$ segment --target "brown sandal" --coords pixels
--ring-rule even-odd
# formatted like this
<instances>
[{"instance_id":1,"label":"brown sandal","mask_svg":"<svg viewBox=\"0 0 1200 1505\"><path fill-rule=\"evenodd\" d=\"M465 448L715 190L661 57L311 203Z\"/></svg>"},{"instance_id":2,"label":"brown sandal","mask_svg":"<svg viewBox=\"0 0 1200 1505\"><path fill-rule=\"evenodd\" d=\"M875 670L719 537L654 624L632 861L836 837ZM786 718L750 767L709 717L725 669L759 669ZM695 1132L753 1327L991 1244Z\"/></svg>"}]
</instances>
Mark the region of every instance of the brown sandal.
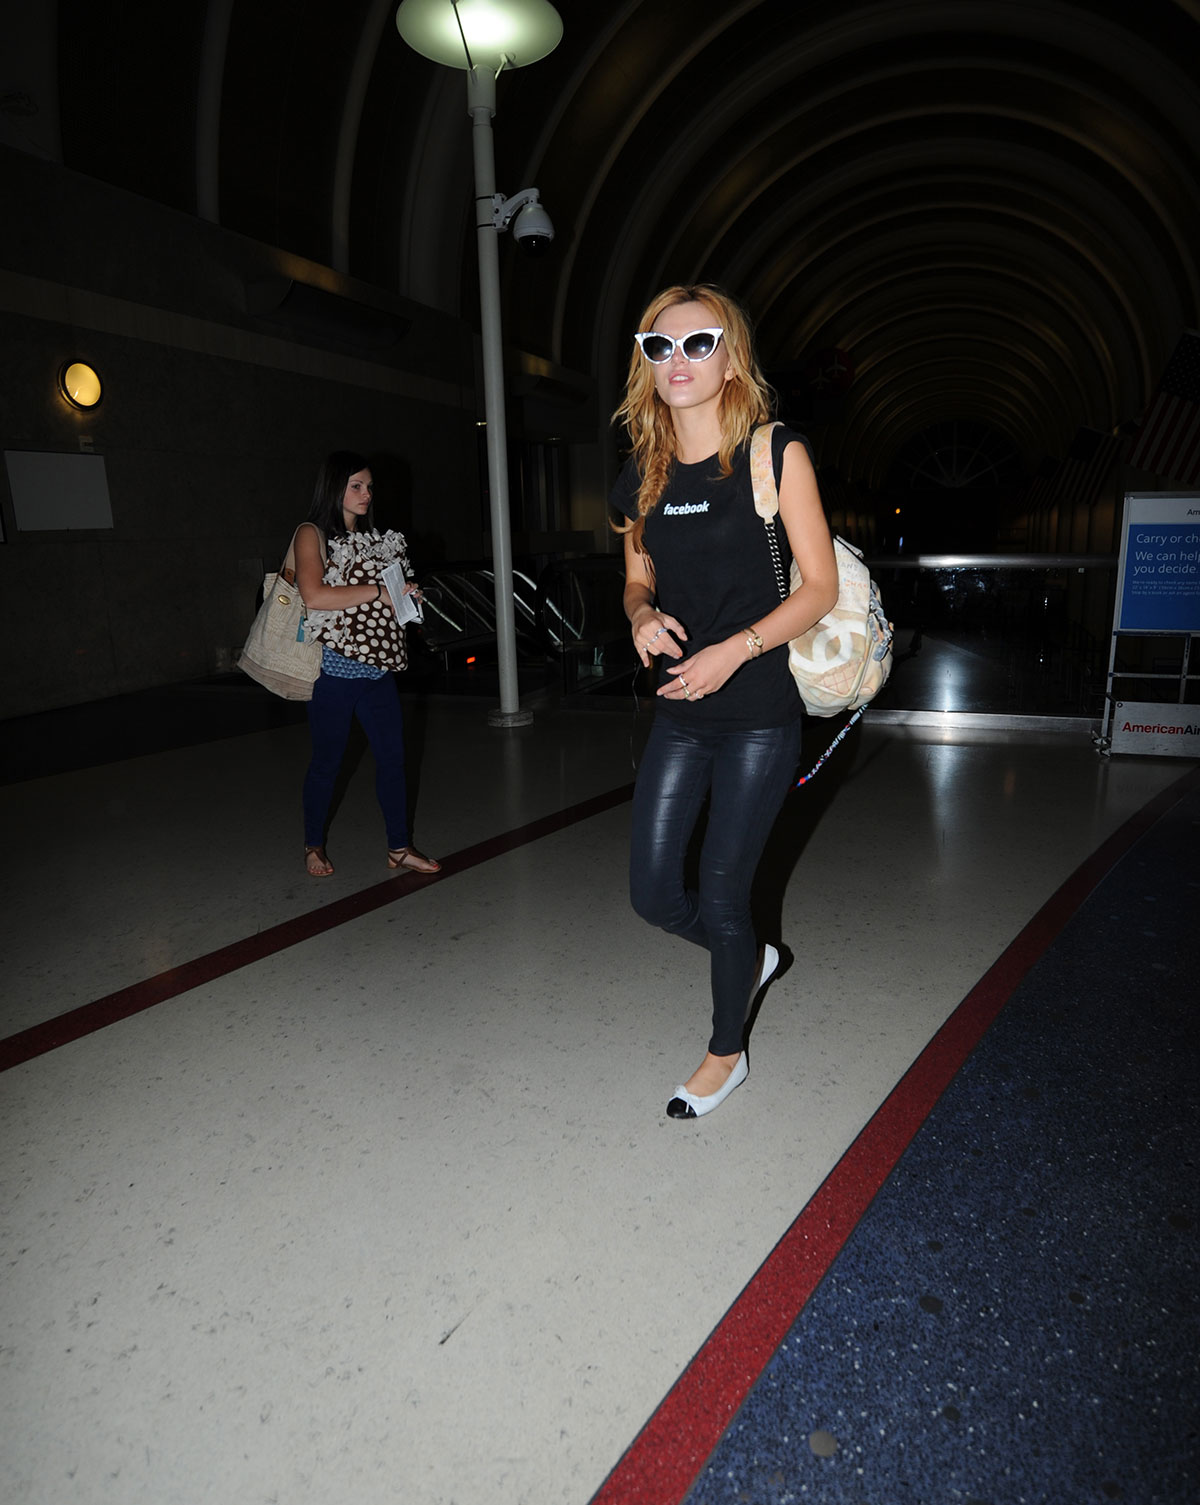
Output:
<instances>
[{"instance_id":1,"label":"brown sandal","mask_svg":"<svg viewBox=\"0 0 1200 1505\"><path fill-rule=\"evenodd\" d=\"M333 875L334 869L327 857L323 846L305 846L304 851L306 871L310 877L327 877ZM317 866L313 866L310 861L314 856L317 860Z\"/></svg>"},{"instance_id":2,"label":"brown sandal","mask_svg":"<svg viewBox=\"0 0 1200 1505\"><path fill-rule=\"evenodd\" d=\"M389 868L425 874L431 874L440 871L441 863L425 856L411 846L398 849L388 849L387 860Z\"/></svg>"}]
</instances>

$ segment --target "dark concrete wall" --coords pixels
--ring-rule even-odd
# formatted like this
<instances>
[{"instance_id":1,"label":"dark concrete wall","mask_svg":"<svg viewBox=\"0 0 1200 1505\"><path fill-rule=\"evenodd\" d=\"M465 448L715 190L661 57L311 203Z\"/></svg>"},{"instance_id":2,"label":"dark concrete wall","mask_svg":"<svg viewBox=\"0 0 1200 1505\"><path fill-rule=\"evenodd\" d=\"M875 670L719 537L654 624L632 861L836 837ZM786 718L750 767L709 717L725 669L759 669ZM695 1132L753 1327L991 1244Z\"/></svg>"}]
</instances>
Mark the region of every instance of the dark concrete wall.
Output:
<instances>
[{"instance_id":1,"label":"dark concrete wall","mask_svg":"<svg viewBox=\"0 0 1200 1505\"><path fill-rule=\"evenodd\" d=\"M7 629L0 716L12 716L206 674L228 667L251 622L264 567L273 567L306 509L317 464L333 447L360 449L375 462L378 521L407 533L413 559L478 557L486 549L475 436L474 347L471 331L456 318L378 293L323 268L35 158L0 148L0 336L0 445L6 450L103 454L113 513L112 530L18 532L6 472L0 466L0 598ZM247 287L271 277L292 279L317 290L300 316L257 316L247 310ZM89 415L74 411L56 391L57 370L71 358L88 360L102 374L105 400ZM391 346L372 344L399 327L404 334Z\"/></svg>"}]
</instances>

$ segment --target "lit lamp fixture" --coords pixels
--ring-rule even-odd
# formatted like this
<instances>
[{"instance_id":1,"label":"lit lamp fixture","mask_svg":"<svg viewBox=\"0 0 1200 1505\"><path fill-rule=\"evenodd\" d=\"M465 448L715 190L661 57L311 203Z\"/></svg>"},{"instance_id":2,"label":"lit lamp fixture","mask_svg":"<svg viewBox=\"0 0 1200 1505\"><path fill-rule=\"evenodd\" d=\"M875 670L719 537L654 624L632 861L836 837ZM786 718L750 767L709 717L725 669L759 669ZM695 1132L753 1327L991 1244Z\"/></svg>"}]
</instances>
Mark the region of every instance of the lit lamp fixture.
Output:
<instances>
[{"instance_id":1,"label":"lit lamp fixture","mask_svg":"<svg viewBox=\"0 0 1200 1505\"><path fill-rule=\"evenodd\" d=\"M86 410L93 408L101 401L102 387L98 374L90 365L82 362L72 362L63 365L59 373L58 383L60 392L71 405L79 409Z\"/></svg>"},{"instance_id":2,"label":"lit lamp fixture","mask_svg":"<svg viewBox=\"0 0 1200 1505\"><path fill-rule=\"evenodd\" d=\"M511 226L516 240L531 252L543 249L553 237L553 228L532 187L508 198L496 192L492 121L496 108L496 81L499 73L536 62L554 49L562 35L562 20L549 0L402 0L395 16L402 39L423 57L467 72L468 112L472 119L483 370L499 672L500 708L488 716L492 726L528 724L533 715L520 709L517 680L500 305L498 236Z\"/></svg>"},{"instance_id":3,"label":"lit lamp fixture","mask_svg":"<svg viewBox=\"0 0 1200 1505\"><path fill-rule=\"evenodd\" d=\"M470 70L476 66L490 69L495 75L503 68L518 68L540 60L555 48L562 36L562 20L548 0L403 0L397 12L396 25L403 39L417 52L443 65Z\"/></svg>"}]
</instances>

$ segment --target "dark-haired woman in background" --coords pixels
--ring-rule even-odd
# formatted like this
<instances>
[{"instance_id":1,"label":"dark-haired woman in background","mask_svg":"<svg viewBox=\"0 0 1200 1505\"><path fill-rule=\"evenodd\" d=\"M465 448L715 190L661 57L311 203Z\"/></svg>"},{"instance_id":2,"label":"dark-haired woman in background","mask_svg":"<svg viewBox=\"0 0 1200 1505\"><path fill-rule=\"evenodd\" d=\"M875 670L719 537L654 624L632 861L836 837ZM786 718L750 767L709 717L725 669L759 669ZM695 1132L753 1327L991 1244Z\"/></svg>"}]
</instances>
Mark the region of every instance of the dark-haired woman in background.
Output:
<instances>
[{"instance_id":1,"label":"dark-haired woman in background","mask_svg":"<svg viewBox=\"0 0 1200 1505\"><path fill-rule=\"evenodd\" d=\"M402 712L393 673L407 666L407 644L381 576L386 567L399 560L407 579L410 573L404 537L396 531L378 532L373 525L373 480L367 459L351 451L331 453L319 471L309 515L295 535L296 581L313 635L322 645L322 665L308 709L313 754L303 787L305 865L309 876L324 877L334 872L323 847L335 783L349 739L352 720L357 716L370 742L376 765L376 794L385 819L388 867L423 873L437 872L441 865L409 844ZM410 578L403 590L419 594L419 587Z\"/></svg>"},{"instance_id":2,"label":"dark-haired woman in background","mask_svg":"<svg viewBox=\"0 0 1200 1505\"><path fill-rule=\"evenodd\" d=\"M779 965L775 947L756 944L750 909L750 886L766 840L795 773L799 753L801 703L787 663L788 642L819 620L836 602L838 587L834 551L806 444L783 427L772 434L780 512L773 525L786 572L794 555L805 583L781 604L765 529L754 508L748 445L754 429L770 418L771 396L754 354L751 326L739 306L718 288L701 285L666 289L650 303L638 325L623 404L615 416L627 424L633 453L614 490L612 502L625 516L625 609L641 664L663 658L654 724L637 776L632 816L631 897L635 910L646 920L709 950L713 1028L704 1060L666 1106L672 1118L700 1117L718 1106L748 1075L743 1033L749 1004ZM698 892L686 888L684 858L706 797L710 811L701 855Z\"/></svg>"}]
</instances>

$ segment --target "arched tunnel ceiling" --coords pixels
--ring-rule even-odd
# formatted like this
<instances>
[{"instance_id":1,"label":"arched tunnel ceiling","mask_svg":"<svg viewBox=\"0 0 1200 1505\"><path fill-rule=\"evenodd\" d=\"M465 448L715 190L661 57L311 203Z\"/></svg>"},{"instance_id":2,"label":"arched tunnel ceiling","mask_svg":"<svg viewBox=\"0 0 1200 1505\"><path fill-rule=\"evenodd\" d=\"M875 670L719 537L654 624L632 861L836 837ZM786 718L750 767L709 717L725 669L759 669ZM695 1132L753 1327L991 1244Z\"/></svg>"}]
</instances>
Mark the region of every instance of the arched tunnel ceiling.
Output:
<instances>
[{"instance_id":1,"label":"arched tunnel ceiling","mask_svg":"<svg viewBox=\"0 0 1200 1505\"><path fill-rule=\"evenodd\" d=\"M527 353L596 378L602 412L613 406L634 319L651 292L669 281L715 280L737 293L759 323L761 355L769 371L799 371L821 349L845 350L856 373L842 411L818 433L822 462L876 485L911 436L951 418L989 420L1011 438L1028 467L1065 452L1079 425L1107 431L1139 416L1181 331L1200 322L1200 100L1193 76L1200 53L1200 5L1194 0L840 0L836 6L804 0L558 0L565 36L551 57L499 79L495 132L499 186L508 192L536 183L559 231L550 252L535 263L504 244L505 336ZM394 29L395 0L223 0L169 9L145 0L60 0L57 19L58 90L64 163L474 322L476 315L470 134L463 77L410 52Z\"/></svg>"}]
</instances>

